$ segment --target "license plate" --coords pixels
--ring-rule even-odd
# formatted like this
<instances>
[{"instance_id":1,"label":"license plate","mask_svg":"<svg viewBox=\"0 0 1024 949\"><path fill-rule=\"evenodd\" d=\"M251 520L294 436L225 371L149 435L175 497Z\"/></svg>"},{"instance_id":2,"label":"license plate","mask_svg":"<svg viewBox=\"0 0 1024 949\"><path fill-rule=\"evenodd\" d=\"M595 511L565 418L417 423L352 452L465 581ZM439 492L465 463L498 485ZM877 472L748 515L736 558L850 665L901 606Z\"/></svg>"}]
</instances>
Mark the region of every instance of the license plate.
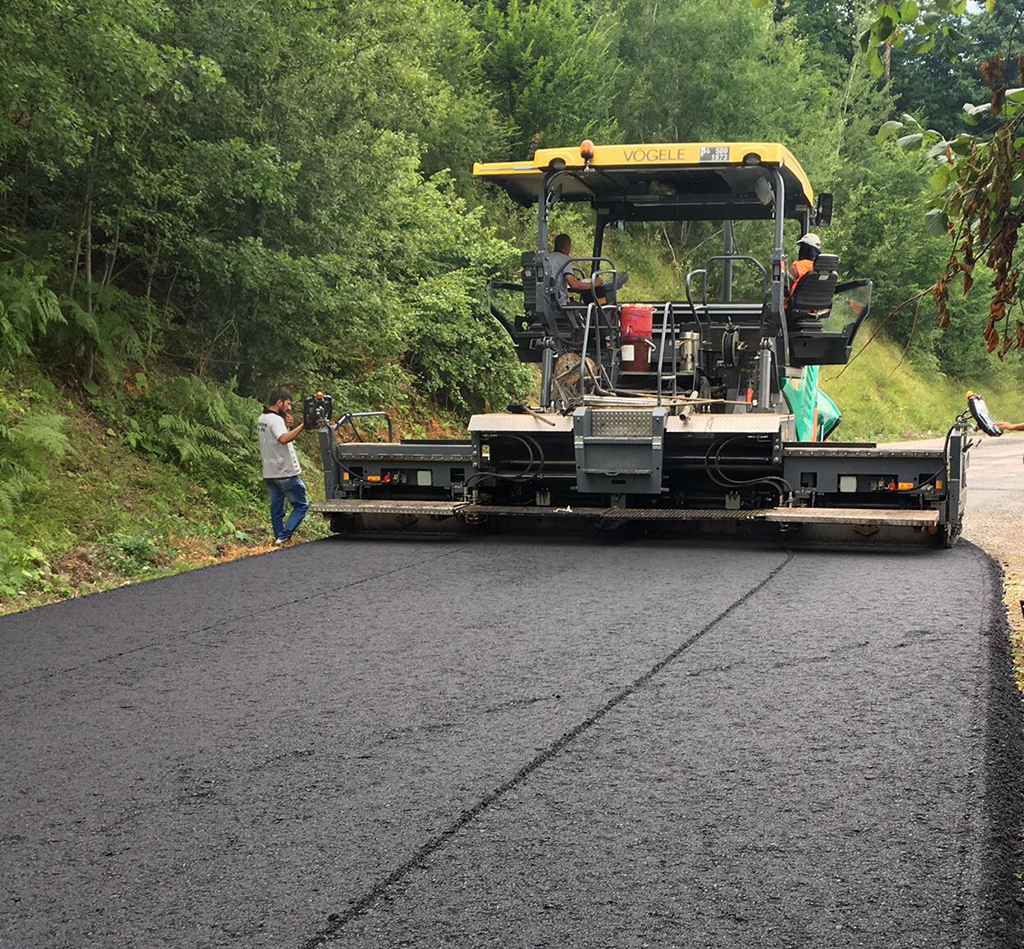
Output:
<instances>
[{"instance_id":1,"label":"license plate","mask_svg":"<svg viewBox=\"0 0 1024 949\"><path fill-rule=\"evenodd\" d=\"M711 147L700 147L699 162L716 162L721 163L730 161L730 148L727 146L715 146Z\"/></svg>"}]
</instances>

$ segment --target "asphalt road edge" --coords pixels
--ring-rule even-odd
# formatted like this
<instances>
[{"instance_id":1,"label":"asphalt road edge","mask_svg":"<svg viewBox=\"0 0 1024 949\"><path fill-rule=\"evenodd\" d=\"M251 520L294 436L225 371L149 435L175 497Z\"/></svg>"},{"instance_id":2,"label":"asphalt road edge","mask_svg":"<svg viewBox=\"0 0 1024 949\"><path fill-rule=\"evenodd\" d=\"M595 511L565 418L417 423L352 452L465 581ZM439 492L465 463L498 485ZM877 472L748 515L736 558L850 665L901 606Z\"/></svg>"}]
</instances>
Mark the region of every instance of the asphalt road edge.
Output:
<instances>
[{"instance_id":1,"label":"asphalt road edge","mask_svg":"<svg viewBox=\"0 0 1024 949\"><path fill-rule=\"evenodd\" d=\"M972 901L973 911L967 921L967 946L985 946L994 949L1020 949L1024 944L1024 765L1024 698L1016 686L1009 624L1003 597L1004 571L1002 565L976 544L961 540L963 544L976 550L984 558L990 587L985 598L988 677L989 687L979 714L984 733L985 758L983 763L984 813L974 816L980 823L980 848L974 856L973 867L964 868L973 875L978 899Z\"/></svg>"}]
</instances>

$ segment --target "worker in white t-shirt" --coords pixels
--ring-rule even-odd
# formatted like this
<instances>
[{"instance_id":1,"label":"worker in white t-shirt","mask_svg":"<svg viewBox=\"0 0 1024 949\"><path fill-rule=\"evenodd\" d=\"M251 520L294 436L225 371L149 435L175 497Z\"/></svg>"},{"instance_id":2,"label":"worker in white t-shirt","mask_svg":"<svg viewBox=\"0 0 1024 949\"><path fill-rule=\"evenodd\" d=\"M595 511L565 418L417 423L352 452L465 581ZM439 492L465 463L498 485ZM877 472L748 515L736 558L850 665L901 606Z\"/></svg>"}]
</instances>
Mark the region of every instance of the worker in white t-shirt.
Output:
<instances>
[{"instance_id":1,"label":"worker in white t-shirt","mask_svg":"<svg viewBox=\"0 0 1024 949\"><path fill-rule=\"evenodd\" d=\"M264 479L270 498L271 520L277 547L286 544L305 516L308 509L306 487L300 476L301 470L292 442L304 428L303 422L290 429L292 394L287 388L277 388L271 394L266 410L259 418L257 426L259 437ZM290 502L292 508L288 521L284 522L285 498Z\"/></svg>"}]
</instances>

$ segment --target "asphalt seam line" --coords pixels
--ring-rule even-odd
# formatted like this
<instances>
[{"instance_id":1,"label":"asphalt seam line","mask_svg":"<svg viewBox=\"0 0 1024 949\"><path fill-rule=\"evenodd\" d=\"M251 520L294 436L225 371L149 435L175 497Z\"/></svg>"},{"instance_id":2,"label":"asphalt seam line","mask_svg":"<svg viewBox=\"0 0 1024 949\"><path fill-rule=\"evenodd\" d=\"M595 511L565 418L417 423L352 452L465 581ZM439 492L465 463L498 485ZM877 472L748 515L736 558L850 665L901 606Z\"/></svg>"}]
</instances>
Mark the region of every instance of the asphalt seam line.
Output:
<instances>
[{"instance_id":1,"label":"asphalt seam line","mask_svg":"<svg viewBox=\"0 0 1024 949\"><path fill-rule=\"evenodd\" d=\"M761 581L731 604L699 630L681 643L644 673L618 692L595 712L549 745L503 784L486 795L416 851L410 859L395 869L342 912L329 915L327 926L301 944L301 949L319 949L339 937L342 929L365 912L391 889L442 847L459 832L538 769L557 755L612 711L644 686L733 612L768 585L793 560L794 552L788 551L784 560Z\"/></svg>"},{"instance_id":2,"label":"asphalt seam line","mask_svg":"<svg viewBox=\"0 0 1024 949\"><path fill-rule=\"evenodd\" d=\"M226 624L252 618L268 612L312 600L339 590L343 590L454 555L474 545L475 541L439 554L435 553L428 557L346 583L334 585L331 589L309 594L249 612L225 618L205 626L180 632L153 642L146 643L73 666L56 670L7 686L0 690L0 696L16 690L61 676L71 674L93 666L98 665L181 640L216 629Z\"/></svg>"}]
</instances>

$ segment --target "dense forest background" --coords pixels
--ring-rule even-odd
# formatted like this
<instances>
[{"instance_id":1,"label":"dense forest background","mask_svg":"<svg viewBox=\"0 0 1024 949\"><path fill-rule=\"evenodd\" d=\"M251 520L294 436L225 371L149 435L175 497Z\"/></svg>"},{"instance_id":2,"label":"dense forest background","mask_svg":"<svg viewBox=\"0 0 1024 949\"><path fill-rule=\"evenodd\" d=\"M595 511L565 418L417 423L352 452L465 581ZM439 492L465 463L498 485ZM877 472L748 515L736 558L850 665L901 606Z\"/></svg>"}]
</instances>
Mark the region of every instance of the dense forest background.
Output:
<instances>
[{"instance_id":1,"label":"dense forest background","mask_svg":"<svg viewBox=\"0 0 1024 949\"><path fill-rule=\"evenodd\" d=\"M936 169L926 155L877 136L882 124L906 114L949 137L966 128L962 105L988 97L978 66L997 49L1011 62L1024 48L1019 12L1009 3L962 15L964 42L953 57L892 48L881 79L868 70L858 38L877 4L826 0L789 0L759 5L748 0L399 0L386 6L369 0L6 0L0 13L0 595L46 581L54 555L74 544L68 535L40 528L42 490L56 471L78 482L100 461L75 442L73 430L90 424L112 457L171 465L190 474L203 498L169 500L185 522L252 504L259 488L250 435L256 400L282 382L301 392L328 388L346 408L392 408L413 430L523 397L532 383L483 305L486 279L511 273L532 238L533 217L471 179L472 161L515 158L589 137L600 143L719 140L778 140L796 153L818 191L835 192L837 217L823 238L848 275L874 278L876 329L925 378L987 381L1015 391L1024 377L1017 352L995 361L980 336L987 320L986 273L979 265L969 296L951 295L949 325L939 327L928 302L890 312L934 283L950 255L949 238L927 227L925 197ZM677 296L682 274L711 253L713 229L636 228L616 238L633 293ZM146 559L146 540L119 528L111 557ZM738 251L759 252L761 236L741 228ZM585 217L567 212L561 225L584 240Z\"/></svg>"}]
</instances>

